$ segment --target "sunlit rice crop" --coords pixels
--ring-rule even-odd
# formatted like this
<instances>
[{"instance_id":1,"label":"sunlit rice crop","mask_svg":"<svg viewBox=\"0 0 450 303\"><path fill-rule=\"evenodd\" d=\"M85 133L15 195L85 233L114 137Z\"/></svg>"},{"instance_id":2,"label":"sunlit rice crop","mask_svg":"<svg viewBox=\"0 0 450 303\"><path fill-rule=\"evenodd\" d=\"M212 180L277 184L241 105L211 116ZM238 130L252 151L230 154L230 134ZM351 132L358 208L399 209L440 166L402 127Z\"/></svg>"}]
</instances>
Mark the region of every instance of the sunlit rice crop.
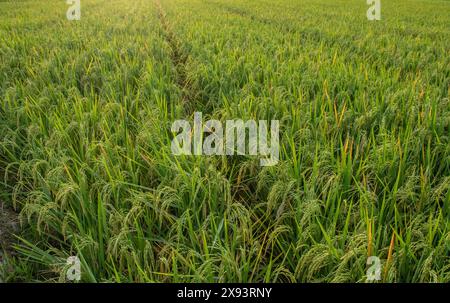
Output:
<instances>
[{"instance_id":1,"label":"sunlit rice crop","mask_svg":"<svg viewBox=\"0 0 450 303\"><path fill-rule=\"evenodd\" d=\"M22 228L15 239L0 249L7 252L8 269L0 270L3 281L66 281L66 259L76 255L81 261L82 282L366 282L367 258L374 255L381 259L383 282L450 282L450 1L402 0L384 1L382 21L368 22L366 1L284 0L82 0L82 15L80 21L67 21L65 0L0 1L0 200L18 213ZM171 152L171 124L178 119L192 120L195 112L202 112L205 120L280 120L280 160L276 166L262 167L253 156L177 156Z\"/></svg>"}]
</instances>

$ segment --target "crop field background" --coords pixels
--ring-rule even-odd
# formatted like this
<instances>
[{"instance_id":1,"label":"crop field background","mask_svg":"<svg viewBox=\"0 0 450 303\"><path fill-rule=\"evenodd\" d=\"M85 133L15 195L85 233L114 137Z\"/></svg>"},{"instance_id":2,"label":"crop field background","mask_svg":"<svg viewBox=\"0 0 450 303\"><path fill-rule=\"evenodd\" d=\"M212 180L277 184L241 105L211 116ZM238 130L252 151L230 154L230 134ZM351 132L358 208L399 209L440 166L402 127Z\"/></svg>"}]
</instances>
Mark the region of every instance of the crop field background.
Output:
<instances>
[{"instance_id":1,"label":"crop field background","mask_svg":"<svg viewBox=\"0 0 450 303\"><path fill-rule=\"evenodd\" d=\"M76 256L81 260L82 282L366 282L367 257L378 256L382 264L381 282L450 282L450 1L430 0L382 0L382 21L368 21L366 0L81 0L81 21L66 20L67 3L62 0L28 1L0 0L0 281L66 281L67 257ZM280 120L280 162L275 166L261 167L256 156L174 156L171 150L171 124L178 119L190 119L200 110L206 119Z\"/></svg>"}]
</instances>

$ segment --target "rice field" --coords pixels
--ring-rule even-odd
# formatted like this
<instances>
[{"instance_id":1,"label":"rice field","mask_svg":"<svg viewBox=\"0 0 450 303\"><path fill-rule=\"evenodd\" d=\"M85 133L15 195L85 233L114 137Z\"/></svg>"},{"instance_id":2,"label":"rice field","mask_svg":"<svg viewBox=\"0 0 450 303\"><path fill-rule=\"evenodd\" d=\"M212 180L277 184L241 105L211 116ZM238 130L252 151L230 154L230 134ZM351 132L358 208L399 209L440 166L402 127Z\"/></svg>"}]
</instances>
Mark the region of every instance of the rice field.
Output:
<instances>
[{"instance_id":1,"label":"rice field","mask_svg":"<svg viewBox=\"0 0 450 303\"><path fill-rule=\"evenodd\" d=\"M61 0L23 1L0 0L0 249L0 280L8 282L67 282L67 259L75 255L81 262L81 282L367 282L368 258L375 255L381 261L381 282L450 282L450 0L382 0L381 21L368 21L366 0L81 0L81 20L72 22L66 19L67 3ZM205 119L279 120L279 164L263 167L255 156L177 156L171 151L171 124L180 118L192 121L195 112L202 112ZM17 219L21 228L6 227Z\"/></svg>"}]
</instances>

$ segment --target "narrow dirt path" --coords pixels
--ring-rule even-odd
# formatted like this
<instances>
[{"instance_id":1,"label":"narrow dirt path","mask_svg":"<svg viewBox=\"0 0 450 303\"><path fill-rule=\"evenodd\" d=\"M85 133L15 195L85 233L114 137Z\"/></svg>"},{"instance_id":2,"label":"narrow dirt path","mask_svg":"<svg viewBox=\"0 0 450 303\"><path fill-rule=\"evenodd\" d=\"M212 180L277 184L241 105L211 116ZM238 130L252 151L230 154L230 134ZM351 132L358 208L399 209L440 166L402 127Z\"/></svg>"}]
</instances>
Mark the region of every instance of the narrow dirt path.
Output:
<instances>
[{"instance_id":1,"label":"narrow dirt path","mask_svg":"<svg viewBox=\"0 0 450 303\"><path fill-rule=\"evenodd\" d=\"M159 0L155 0L154 2L157 9L158 18L159 18L165 39L169 45L172 51L171 54L171 60L176 70L176 83L182 93L182 100L183 106L188 113L193 112L193 104L196 96L196 92L192 88L188 81L186 69L186 64L189 56L184 52L181 48L182 43L178 39L174 33L169 22L166 17L166 14Z\"/></svg>"}]
</instances>

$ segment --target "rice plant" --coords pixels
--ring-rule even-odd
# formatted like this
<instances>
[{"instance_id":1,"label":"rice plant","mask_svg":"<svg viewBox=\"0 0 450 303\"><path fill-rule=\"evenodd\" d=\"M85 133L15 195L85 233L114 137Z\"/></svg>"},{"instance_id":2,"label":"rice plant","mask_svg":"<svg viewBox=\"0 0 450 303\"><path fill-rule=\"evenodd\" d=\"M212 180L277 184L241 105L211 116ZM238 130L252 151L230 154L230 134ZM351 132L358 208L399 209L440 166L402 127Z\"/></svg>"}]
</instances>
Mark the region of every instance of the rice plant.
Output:
<instances>
[{"instance_id":1,"label":"rice plant","mask_svg":"<svg viewBox=\"0 0 450 303\"><path fill-rule=\"evenodd\" d=\"M80 21L67 21L65 0L22 1L0 0L0 202L17 215L21 230L8 231L8 241L0 241L8 266L0 267L0 280L66 282L67 258L77 256L81 262L82 282L367 282L367 257L376 256L382 261L381 282L450 282L450 1L416 0L383 1L382 21L368 22L366 1L284 0L82 0L82 15ZM207 119L280 120L280 162L275 166L261 167L257 158L250 156L175 156L171 150L171 124L178 119L190 119L200 110Z\"/></svg>"}]
</instances>

